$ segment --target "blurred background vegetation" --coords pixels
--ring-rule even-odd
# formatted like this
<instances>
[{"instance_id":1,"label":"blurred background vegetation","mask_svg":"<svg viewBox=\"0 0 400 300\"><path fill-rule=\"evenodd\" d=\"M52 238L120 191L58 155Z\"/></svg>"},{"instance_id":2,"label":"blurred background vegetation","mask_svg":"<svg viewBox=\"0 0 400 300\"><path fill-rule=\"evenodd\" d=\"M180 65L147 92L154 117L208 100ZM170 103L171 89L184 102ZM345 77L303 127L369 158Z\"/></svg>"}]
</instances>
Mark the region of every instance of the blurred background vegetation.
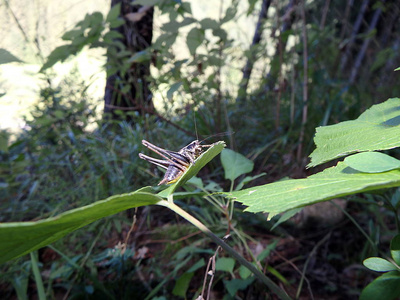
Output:
<instances>
[{"instance_id":1,"label":"blurred background vegetation","mask_svg":"<svg viewBox=\"0 0 400 300\"><path fill-rule=\"evenodd\" d=\"M400 65L399 2L370 0L314 1L221 0L217 2L160 0L112 1L81 1L74 3L3 0L1 4L0 101L0 222L37 220L117 194L156 184L163 173L138 158L143 138L164 148L177 150L194 139L224 132L230 133L224 138L229 147L255 161L254 175L268 173L251 184L263 184L287 177L300 178L316 171L304 169L314 145L312 140L316 127L356 118L371 105L400 95L399 75L393 70ZM118 252L118 241L124 241L131 226L132 211L93 224L38 252L41 271L47 298L74 298L149 299L195 298L202 285L202 268L186 271L211 255L216 248L198 232L171 213L158 208L143 208L136 213L138 219L126 253ZM271 231L265 216L243 213L239 207L233 220L238 240L245 241L246 247L236 246L246 256L263 254L263 268L293 295L299 290L305 299L354 299L374 276L361 268L361 261L374 253L354 224L346 219L318 215L318 211L333 210L322 206L309 213L319 221L307 222L300 218ZM385 198L399 197L399 191L390 191L384 194L355 196L347 209L377 244L385 246L394 232L393 215L375 205ZM1 266L0 283L0 298L28 299L36 296L29 258L24 257ZM237 275L236 270L222 265L214 286L215 298L259 299L266 296L264 287ZM228 225L219 212L198 197L179 204L193 212L217 233L223 235ZM219 161L214 161L200 175L210 190L228 189ZM242 289L232 290L240 282Z\"/></svg>"}]
</instances>

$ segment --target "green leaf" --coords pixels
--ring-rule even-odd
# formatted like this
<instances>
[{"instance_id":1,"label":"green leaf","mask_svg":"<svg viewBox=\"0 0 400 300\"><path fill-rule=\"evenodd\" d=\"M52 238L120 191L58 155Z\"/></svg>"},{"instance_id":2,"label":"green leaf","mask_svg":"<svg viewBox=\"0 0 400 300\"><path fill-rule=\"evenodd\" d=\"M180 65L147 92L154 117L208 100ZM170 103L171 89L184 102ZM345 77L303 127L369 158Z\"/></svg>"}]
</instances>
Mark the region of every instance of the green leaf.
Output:
<instances>
[{"instance_id":1,"label":"green leaf","mask_svg":"<svg viewBox=\"0 0 400 300\"><path fill-rule=\"evenodd\" d=\"M203 43L205 35L204 36L204 31L198 28L194 27L189 32L187 36L187 45L190 52L190 54L194 56L196 52L196 49Z\"/></svg>"},{"instance_id":2,"label":"green leaf","mask_svg":"<svg viewBox=\"0 0 400 300\"><path fill-rule=\"evenodd\" d=\"M106 22L111 22L117 20L120 14L121 8L121 3L118 3L111 7L111 8L106 18Z\"/></svg>"},{"instance_id":3,"label":"green leaf","mask_svg":"<svg viewBox=\"0 0 400 300\"><path fill-rule=\"evenodd\" d=\"M254 167L254 163L241 154L229 149L224 149L221 154L221 160L225 173L225 179L229 179L233 181L238 177L244 174L248 173L252 171Z\"/></svg>"},{"instance_id":4,"label":"green leaf","mask_svg":"<svg viewBox=\"0 0 400 300\"><path fill-rule=\"evenodd\" d=\"M0 64L5 64L13 62L23 62L23 61L19 59L8 51L6 49L0 48Z\"/></svg>"},{"instance_id":5,"label":"green leaf","mask_svg":"<svg viewBox=\"0 0 400 300\"><path fill-rule=\"evenodd\" d=\"M51 52L47 59L47 60L40 70L39 72L42 72L47 69L51 67L58 62L62 62L66 60L69 56L77 54L78 48L70 45L64 45L58 47Z\"/></svg>"},{"instance_id":6,"label":"green leaf","mask_svg":"<svg viewBox=\"0 0 400 300\"><path fill-rule=\"evenodd\" d=\"M397 270L396 266L387 260L379 257L371 257L369 258L364 260L363 262L364 266L371 270L379 272L385 272Z\"/></svg>"},{"instance_id":7,"label":"green leaf","mask_svg":"<svg viewBox=\"0 0 400 300\"><path fill-rule=\"evenodd\" d=\"M117 19L110 21L109 24L110 28L117 28L123 25L124 23L125 25L125 20L121 18L117 18Z\"/></svg>"},{"instance_id":8,"label":"green leaf","mask_svg":"<svg viewBox=\"0 0 400 300\"><path fill-rule=\"evenodd\" d=\"M219 271L223 271L227 272L232 273L235 265L235 261L233 258L225 257L220 257L222 258L218 258L216 262L216 270Z\"/></svg>"},{"instance_id":9,"label":"green leaf","mask_svg":"<svg viewBox=\"0 0 400 300\"><path fill-rule=\"evenodd\" d=\"M368 151L377 151L391 149L400 146L400 98L392 98L380 104L373 106L362 114L356 120L348 121L329 126L319 127L316 130L316 134L314 140L316 148L310 156L312 161L307 167L312 167L323 163L352 153Z\"/></svg>"},{"instance_id":10,"label":"green leaf","mask_svg":"<svg viewBox=\"0 0 400 300\"><path fill-rule=\"evenodd\" d=\"M234 297L236 294L238 290L243 290L247 288L255 279L255 277L249 277L246 279L233 279L229 281L227 280L223 280L225 287L231 296Z\"/></svg>"},{"instance_id":11,"label":"green leaf","mask_svg":"<svg viewBox=\"0 0 400 300\"><path fill-rule=\"evenodd\" d=\"M231 20L236 16L237 12L237 7L235 6L229 6L223 19L221 20L221 24L225 23Z\"/></svg>"},{"instance_id":12,"label":"green leaf","mask_svg":"<svg viewBox=\"0 0 400 300\"><path fill-rule=\"evenodd\" d=\"M201 19L200 23L201 27L205 30L208 29L218 29L220 28L220 24L215 20L210 18L206 18L202 20Z\"/></svg>"},{"instance_id":13,"label":"green leaf","mask_svg":"<svg viewBox=\"0 0 400 300\"><path fill-rule=\"evenodd\" d=\"M365 152L361 153L355 154L345 158L344 163L350 167L356 170L361 172L372 173L377 173L384 172L400 168L400 161L388 155L378 152Z\"/></svg>"},{"instance_id":14,"label":"green leaf","mask_svg":"<svg viewBox=\"0 0 400 300\"><path fill-rule=\"evenodd\" d=\"M243 186L252 181L258 178L266 175L266 173L262 173L254 176L247 176L242 180L241 180L235 189L236 190L240 190Z\"/></svg>"},{"instance_id":15,"label":"green leaf","mask_svg":"<svg viewBox=\"0 0 400 300\"><path fill-rule=\"evenodd\" d=\"M185 298L186 296L187 291L189 287L190 282L194 274L193 272L189 273L185 273L181 276L178 279L175 284L173 291L172 290L173 295L178 296Z\"/></svg>"},{"instance_id":16,"label":"green leaf","mask_svg":"<svg viewBox=\"0 0 400 300\"><path fill-rule=\"evenodd\" d=\"M400 71L400 67L399 67L394 70L395 71Z\"/></svg>"},{"instance_id":17,"label":"green leaf","mask_svg":"<svg viewBox=\"0 0 400 300\"><path fill-rule=\"evenodd\" d=\"M156 204L162 199L155 195L139 191L113 196L108 198L83 207L71 210L54 217L34 222L22 222L0 223L0 264L9 260L16 258L47 245L63 237L69 233L104 217L112 215L130 208Z\"/></svg>"},{"instance_id":18,"label":"green leaf","mask_svg":"<svg viewBox=\"0 0 400 300\"><path fill-rule=\"evenodd\" d=\"M252 273L249 269L242 265L239 268L239 274L242 279L245 279L249 277Z\"/></svg>"},{"instance_id":19,"label":"green leaf","mask_svg":"<svg viewBox=\"0 0 400 300\"><path fill-rule=\"evenodd\" d=\"M219 29L215 29L212 31L214 36L218 37L223 41L225 41L226 40L228 36L227 37L227 33L224 29L220 28L217 28Z\"/></svg>"},{"instance_id":20,"label":"green leaf","mask_svg":"<svg viewBox=\"0 0 400 300\"><path fill-rule=\"evenodd\" d=\"M206 151L195 160L194 164L191 164L184 174L180 177L178 181L172 184L171 186L157 194L158 196L166 198L170 195L174 193L176 189L184 184L191 178L194 176L209 162L223 150L226 145L224 141L220 141L215 143Z\"/></svg>"},{"instance_id":21,"label":"green leaf","mask_svg":"<svg viewBox=\"0 0 400 300\"><path fill-rule=\"evenodd\" d=\"M304 208L297 208L286 211L282 216L281 214L277 222L272 226L271 231L281 224L285 222L301 211Z\"/></svg>"},{"instance_id":22,"label":"green leaf","mask_svg":"<svg viewBox=\"0 0 400 300\"><path fill-rule=\"evenodd\" d=\"M359 300L372 300L383 299L387 300L396 299L400 296L400 273L395 271L384 274L373 281L363 290L360 296Z\"/></svg>"},{"instance_id":23,"label":"green leaf","mask_svg":"<svg viewBox=\"0 0 400 300\"><path fill-rule=\"evenodd\" d=\"M167 97L170 101L171 99L172 101L173 95L180 87L184 83L180 82L179 82L172 84L168 91L167 92Z\"/></svg>"},{"instance_id":24,"label":"green leaf","mask_svg":"<svg viewBox=\"0 0 400 300\"><path fill-rule=\"evenodd\" d=\"M84 29L75 29L73 30L72 30L65 32L61 38L64 40L68 41L72 41L73 40L79 36L83 36Z\"/></svg>"},{"instance_id":25,"label":"green leaf","mask_svg":"<svg viewBox=\"0 0 400 300\"><path fill-rule=\"evenodd\" d=\"M149 51L150 50L144 50L142 51L136 52L128 61L128 63L136 62L137 63L141 63L147 61L149 61L151 59L151 55Z\"/></svg>"},{"instance_id":26,"label":"green leaf","mask_svg":"<svg viewBox=\"0 0 400 300\"><path fill-rule=\"evenodd\" d=\"M268 212L273 215L295 208L304 206L321 201L352 194L386 188L400 186L400 170L394 170L387 172L374 174L362 173L350 168L345 163L341 162L335 167L329 168L321 172L304 179L296 179L286 180L233 192L229 194L238 201L248 206L247 211L252 212Z\"/></svg>"},{"instance_id":27,"label":"green leaf","mask_svg":"<svg viewBox=\"0 0 400 300\"><path fill-rule=\"evenodd\" d=\"M157 5L163 2L165 0L136 0L131 3L134 5L139 5L148 6L152 6Z\"/></svg>"},{"instance_id":28,"label":"green leaf","mask_svg":"<svg viewBox=\"0 0 400 300\"><path fill-rule=\"evenodd\" d=\"M202 258L193 265L185 272L189 273L194 272L200 268L206 265L205 264L204 258Z\"/></svg>"},{"instance_id":29,"label":"green leaf","mask_svg":"<svg viewBox=\"0 0 400 300\"><path fill-rule=\"evenodd\" d=\"M400 266L400 234L398 235L397 235L392 239L390 248L391 254L391 255L393 259L396 263L396 264Z\"/></svg>"},{"instance_id":30,"label":"green leaf","mask_svg":"<svg viewBox=\"0 0 400 300\"><path fill-rule=\"evenodd\" d=\"M271 251L275 250L276 247L278 243L278 240L275 240L267 246L257 257L257 261L261 262L265 259L270 256Z\"/></svg>"}]
</instances>

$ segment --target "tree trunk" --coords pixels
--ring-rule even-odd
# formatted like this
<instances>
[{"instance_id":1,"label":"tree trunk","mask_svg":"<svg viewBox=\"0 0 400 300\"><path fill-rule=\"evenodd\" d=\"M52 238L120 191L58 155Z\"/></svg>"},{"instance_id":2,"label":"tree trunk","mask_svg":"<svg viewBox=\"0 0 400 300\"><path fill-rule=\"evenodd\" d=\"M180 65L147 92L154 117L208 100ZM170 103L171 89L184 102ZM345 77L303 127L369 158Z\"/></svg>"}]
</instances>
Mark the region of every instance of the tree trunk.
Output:
<instances>
[{"instance_id":1,"label":"tree trunk","mask_svg":"<svg viewBox=\"0 0 400 300\"><path fill-rule=\"evenodd\" d=\"M104 110L106 117L115 120L124 120L129 122L133 122L133 113L127 114L127 112L136 112L142 115L146 112L153 110L152 95L149 86L148 78L150 75L150 61L138 62L130 63L130 66L126 66L127 60L127 56L121 55L125 51L132 52L128 56L132 57L136 53L143 51L150 47L152 39L153 19L154 7L135 5L130 5L131 1L123 0L111 0L111 6L121 3L120 16L125 19L125 24L114 29L124 37L117 39L123 44L125 48L117 47L108 52L108 67L113 68L117 67L118 71L107 78L104 100L105 104ZM124 57L119 59L118 55Z\"/></svg>"}]
</instances>

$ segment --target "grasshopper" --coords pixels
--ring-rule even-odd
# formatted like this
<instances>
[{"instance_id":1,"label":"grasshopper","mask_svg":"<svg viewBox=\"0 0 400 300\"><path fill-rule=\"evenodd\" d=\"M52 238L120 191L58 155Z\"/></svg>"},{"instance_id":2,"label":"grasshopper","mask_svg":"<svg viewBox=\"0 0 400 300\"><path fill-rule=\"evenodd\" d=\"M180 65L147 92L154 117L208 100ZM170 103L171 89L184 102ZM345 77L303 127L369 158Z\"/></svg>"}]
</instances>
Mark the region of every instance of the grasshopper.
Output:
<instances>
[{"instance_id":1,"label":"grasshopper","mask_svg":"<svg viewBox=\"0 0 400 300\"><path fill-rule=\"evenodd\" d=\"M152 144L146 140L142 140L142 144L149 149L153 151L165 159L158 159L139 153L139 157L149 162L165 169L167 169L163 179L159 183L158 185L174 183L180 178L190 165L194 163L197 158L203 153L203 148L210 147L213 145L202 145L200 140L195 140L187 145L177 152L172 151L161 148Z\"/></svg>"}]
</instances>

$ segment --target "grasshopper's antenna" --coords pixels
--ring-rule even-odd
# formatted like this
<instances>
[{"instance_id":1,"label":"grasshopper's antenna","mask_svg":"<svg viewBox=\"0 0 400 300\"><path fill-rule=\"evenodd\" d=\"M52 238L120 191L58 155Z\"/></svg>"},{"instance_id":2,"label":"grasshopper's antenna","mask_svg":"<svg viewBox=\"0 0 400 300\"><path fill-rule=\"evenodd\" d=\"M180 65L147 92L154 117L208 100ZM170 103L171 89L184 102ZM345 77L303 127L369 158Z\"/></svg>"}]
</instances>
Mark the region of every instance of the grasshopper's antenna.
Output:
<instances>
[{"instance_id":1,"label":"grasshopper's antenna","mask_svg":"<svg viewBox=\"0 0 400 300\"><path fill-rule=\"evenodd\" d=\"M196 139L199 140L197 129L197 124L195 114L196 116L196 112L194 110L194 123L195 127Z\"/></svg>"}]
</instances>

